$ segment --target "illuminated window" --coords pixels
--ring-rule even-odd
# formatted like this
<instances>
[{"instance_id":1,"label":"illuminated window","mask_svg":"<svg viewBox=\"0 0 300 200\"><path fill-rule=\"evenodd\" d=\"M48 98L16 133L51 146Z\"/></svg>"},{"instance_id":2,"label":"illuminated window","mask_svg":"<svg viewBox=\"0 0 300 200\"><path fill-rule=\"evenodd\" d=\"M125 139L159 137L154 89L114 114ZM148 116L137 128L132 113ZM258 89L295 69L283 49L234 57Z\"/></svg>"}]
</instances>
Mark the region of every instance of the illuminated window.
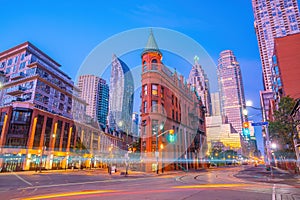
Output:
<instances>
[{"instance_id":1,"label":"illuminated window","mask_svg":"<svg viewBox=\"0 0 300 200\"><path fill-rule=\"evenodd\" d=\"M152 84L152 95L153 95L157 96L158 94L158 85L156 84Z\"/></svg>"},{"instance_id":2,"label":"illuminated window","mask_svg":"<svg viewBox=\"0 0 300 200\"><path fill-rule=\"evenodd\" d=\"M144 91L144 95L147 95L147 85L144 85L143 89Z\"/></svg>"}]
</instances>

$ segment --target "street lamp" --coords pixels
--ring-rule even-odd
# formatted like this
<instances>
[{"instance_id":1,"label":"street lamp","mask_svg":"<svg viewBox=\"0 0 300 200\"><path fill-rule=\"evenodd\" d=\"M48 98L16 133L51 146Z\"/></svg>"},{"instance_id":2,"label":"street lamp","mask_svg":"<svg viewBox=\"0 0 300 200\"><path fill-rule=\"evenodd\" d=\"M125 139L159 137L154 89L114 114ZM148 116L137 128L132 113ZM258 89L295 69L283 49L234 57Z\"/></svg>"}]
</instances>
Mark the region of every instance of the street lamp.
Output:
<instances>
[{"instance_id":1,"label":"street lamp","mask_svg":"<svg viewBox=\"0 0 300 200\"><path fill-rule=\"evenodd\" d=\"M274 158L274 162L276 168L277 166L276 158L275 154L275 150L277 147L276 143L273 143L271 144L272 154Z\"/></svg>"},{"instance_id":2,"label":"street lamp","mask_svg":"<svg viewBox=\"0 0 300 200\"><path fill-rule=\"evenodd\" d=\"M161 142L160 147L162 154L162 160L161 158L162 164L162 173L164 173L164 167L163 158L163 154L164 144L162 143Z\"/></svg>"},{"instance_id":3,"label":"street lamp","mask_svg":"<svg viewBox=\"0 0 300 200\"><path fill-rule=\"evenodd\" d=\"M271 155L271 151L270 147L271 143L270 142L269 133L268 124L264 125L263 125L265 129L266 144L264 145L266 145L267 157L266 161L267 165L266 163L267 170L270 169L272 178L273 176L273 171L271 166L270 165ZM263 120L263 122L266 122L266 117L264 112L262 112L262 110L262 108L259 108L253 107L253 104L251 100L247 100L246 103L246 107L248 107L256 110L260 110L262 113Z\"/></svg>"}]
</instances>

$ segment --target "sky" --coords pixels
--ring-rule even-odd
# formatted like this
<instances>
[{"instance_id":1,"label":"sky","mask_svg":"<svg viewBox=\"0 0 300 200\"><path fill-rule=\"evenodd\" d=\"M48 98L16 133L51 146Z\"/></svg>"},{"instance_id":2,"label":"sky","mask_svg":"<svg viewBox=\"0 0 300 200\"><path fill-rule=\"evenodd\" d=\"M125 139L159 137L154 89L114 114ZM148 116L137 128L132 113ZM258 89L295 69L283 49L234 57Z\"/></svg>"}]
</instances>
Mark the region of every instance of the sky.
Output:
<instances>
[{"instance_id":1,"label":"sky","mask_svg":"<svg viewBox=\"0 0 300 200\"><path fill-rule=\"evenodd\" d=\"M202 1L196 0L184 1L168 0L160 1L156 0L148 1L133 0L129 1L118 1L114 0L106 1L62 1L54 0L34 1L30 0L22 1L1 0L0 25L0 52L1 52L28 40L63 66L60 68L74 80L78 71L92 50L100 44L115 35L129 30L152 27L162 28L175 31L193 39L204 48L216 64L220 52L224 50L229 49L233 51L241 67L246 99L252 100L255 107L260 107L259 90L263 90L261 66L258 48L253 22L253 16L251 0L228 0ZM186 61L173 63L171 55L167 53L170 57L164 60L165 64L171 66L183 74L187 75L191 67L185 63L194 61L192 56ZM122 60L130 66L136 66L141 60L133 54L123 55ZM258 110L249 110L249 116L254 115L253 120L261 121ZM261 134L257 134L259 150L263 148ZM157 38L158 46L160 47L159 38ZM146 45L147 35L144 39ZM201 57L199 63L201 64Z\"/></svg>"}]
</instances>

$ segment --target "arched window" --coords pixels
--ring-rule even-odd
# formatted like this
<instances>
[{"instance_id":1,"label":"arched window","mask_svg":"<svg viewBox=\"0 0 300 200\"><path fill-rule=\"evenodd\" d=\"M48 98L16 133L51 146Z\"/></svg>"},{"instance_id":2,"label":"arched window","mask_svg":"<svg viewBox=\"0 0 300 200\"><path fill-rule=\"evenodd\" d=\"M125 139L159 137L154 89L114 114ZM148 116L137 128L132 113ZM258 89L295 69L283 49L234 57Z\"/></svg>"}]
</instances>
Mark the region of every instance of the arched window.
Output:
<instances>
[{"instance_id":1,"label":"arched window","mask_svg":"<svg viewBox=\"0 0 300 200\"><path fill-rule=\"evenodd\" d=\"M157 59L153 59L151 62L151 66L152 70L157 70Z\"/></svg>"},{"instance_id":2,"label":"arched window","mask_svg":"<svg viewBox=\"0 0 300 200\"><path fill-rule=\"evenodd\" d=\"M143 71L147 71L147 62L145 60L143 63Z\"/></svg>"}]
</instances>

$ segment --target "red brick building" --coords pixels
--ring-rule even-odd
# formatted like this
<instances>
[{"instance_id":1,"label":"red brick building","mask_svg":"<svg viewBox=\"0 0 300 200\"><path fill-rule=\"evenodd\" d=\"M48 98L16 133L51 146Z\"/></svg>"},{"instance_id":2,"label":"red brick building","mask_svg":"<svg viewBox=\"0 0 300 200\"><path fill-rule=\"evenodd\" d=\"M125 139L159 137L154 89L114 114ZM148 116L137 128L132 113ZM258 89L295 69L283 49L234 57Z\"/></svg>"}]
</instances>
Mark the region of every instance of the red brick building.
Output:
<instances>
[{"instance_id":1,"label":"red brick building","mask_svg":"<svg viewBox=\"0 0 300 200\"><path fill-rule=\"evenodd\" d=\"M300 33L294 34L283 37L277 38L276 37L275 42L273 60L273 90L275 93L275 99L278 100L282 96L289 96L293 98L300 98L300 89L299 85L300 75Z\"/></svg>"},{"instance_id":2,"label":"red brick building","mask_svg":"<svg viewBox=\"0 0 300 200\"><path fill-rule=\"evenodd\" d=\"M160 169L162 165L165 170L177 170L201 167L201 159L204 159L206 151L205 114L205 110L200 98L190 85L186 84L182 75L178 75L176 71L173 74L162 62L162 54L158 48L152 32L151 31L146 48L142 53L142 83L141 106L141 143L142 161L145 162L145 170L149 171L154 169L157 163ZM176 141L172 143L168 142L167 138L169 129L174 129ZM155 154L155 151L160 152Z\"/></svg>"}]
</instances>

